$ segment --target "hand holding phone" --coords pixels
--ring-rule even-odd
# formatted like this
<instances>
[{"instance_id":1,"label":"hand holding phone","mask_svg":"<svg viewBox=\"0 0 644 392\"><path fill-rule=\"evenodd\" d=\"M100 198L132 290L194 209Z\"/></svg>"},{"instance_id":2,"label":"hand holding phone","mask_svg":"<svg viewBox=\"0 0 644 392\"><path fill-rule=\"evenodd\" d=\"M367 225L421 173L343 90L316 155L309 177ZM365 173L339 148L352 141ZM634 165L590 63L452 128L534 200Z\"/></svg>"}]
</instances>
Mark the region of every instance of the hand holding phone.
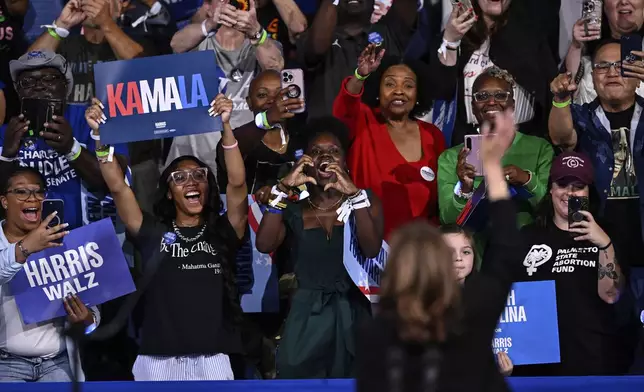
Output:
<instances>
[{"instance_id":1,"label":"hand holding phone","mask_svg":"<svg viewBox=\"0 0 644 392\"><path fill-rule=\"evenodd\" d=\"M51 123L54 115L58 116L62 116L62 102L58 100L42 99L32 98L21 98L21 113L29 123L29 126L26 137L33 138L38 138L41 132L43 132L47 130L44 125L46 123Z\"/></svg>"},{"instance_id":2,"label":"hand holding phone","mask_svg":"<svg viewBox=\"0 0 644 392\"><path fill-rule=\"evenodd\" d=\"M465 139L465 146L469 151L469 152L465 159L465 163L473 167L475 176L482 176L484 175L482 162L480 158L480 152L481 142L483 135L466 135L464 141Z\"/></svg>"},{"instance_id":3,"label":"hand holding phone","mask_svg":"<svg viewBox=\"0 0 644 392\"><path fill-rule=\"evenodd\" d=\"M471 0L452 0L453 9L450 15L443 34L443 40L454 43L460 41L476 22L478 19L473 9Z\"/></svg>"},{"instance_id":4,"label":"hand holding phone","mask_svg":"<svg viewBox=\"0 0 644 392\"><path fill-rule=\"evenodd\" d=\"M42 251L49 248L62 246L63 239L69 232L64 230L69 226L66 224L53 225L52 222L57 221L57 216L55 212L47 215L42 214L42 221L40 225L29 233L21 242L21 246L28 254L28 256ZM17 261L22 263L27 260L22 251L17 257Z\"/></svg>"},{"instance_id":5,"label":"hand holding phone","mask_svg":"<svg viewBox=\"0 0 644 392\"><path fill-rule=\"evenodd\" d=\"M643 68L635 64L637 61L641 61L643 57L633 54L633 52L642 52L642 37L638 34L629 34L627 35L622 35L620 39L621 60L622 62L621 75L624 77L633 77L631 76L625 75L625 72L632 72L639 73L637 70ZM639 68L637 69L629 69L629 66ZM644 73L643 69L641 73Z\"/></svg>"},{"instance_id":6,"label":"hand holding phone","mask_svg":"<svg viewBox=\"0 0 644 392\"><path fill-rule=\"evenodd\" d=\"M56 212L56 215L48 222L47 228L52 228L65 223L64 219L65 217L64 200L60 199L48 199L43 201L42 206L42 211L41 215L43 220L47 219L47 217ZM62 243L63 239L62 237L53 241L53 242Z\"/></svg>"},{"instance_id":7,"label":"hand holding phone","mask_svg":"<svg viewBox=\"0 0 644 392\"><path fill-rule=\"evenodd\" d=\"M584 196L570 196L568 199L568 222L569 228L573 223L578 222L585 220L584 215L580 211L589 211L589 198Z\"/></svg>"},{"instance_id":8,"label":"hand holding phone","mask_svg":"<svg viewBox=\"0 0 644 392\"><path fill-rule=\"evenodd\" d=\"M304 101L305 97L304 74L302 69L285 69L281 71L281 88L286 90L286 99L298 99ZM304 102L300 107L289 111L293 113L303 113L306 109Z\"/></svg>"},{"instance_id":9,"label":"hand holding phone","mask_svg":"<svg viewBox=\"0 0 644 392\"><path fill-rule=\"evenodd\" d=\"M16 157L20 149L22 141L26 134L27 134L29 122L23 115L19 115L10 119L10 120L5 131L5 136L2 148L2 156L8 158L12 158Z\"/></svg>"},{"instance_id":10,"label":"hand holding phone","mask_svg":"<svg viewBox=\"0 0 644 392\"><path fill-rule=\"evenodd\" d=\"M460 189L462 193L471 193L474 189L475 168L471 165L467 163L467 157L471 152L464 147L459 153L456 168L456 172L461 185Z\"/></svg>"},{"instance_id":11,"label":"hand holding phone","mask_svg":"<svg viewBox=\"0 0 644 392\"><path fill-rule=\"evenodd\" d=\"M582 18L585 22L585 26L593 25L598 26L599 30L601 30L602 18L603 4L603 0L584 0L582 4ZM587 36L590 34L584 34Z\"/></svg>"}]
</instances>

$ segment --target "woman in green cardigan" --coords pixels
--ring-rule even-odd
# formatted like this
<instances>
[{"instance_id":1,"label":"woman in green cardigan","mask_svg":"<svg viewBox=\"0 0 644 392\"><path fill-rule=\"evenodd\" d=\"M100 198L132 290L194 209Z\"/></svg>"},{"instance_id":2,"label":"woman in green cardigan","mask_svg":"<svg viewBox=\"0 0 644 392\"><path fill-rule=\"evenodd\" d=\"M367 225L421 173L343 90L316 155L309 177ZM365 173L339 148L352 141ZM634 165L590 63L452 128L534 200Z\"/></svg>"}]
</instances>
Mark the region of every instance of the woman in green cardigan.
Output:
<instances>
[{"instance_id":1,"label":"woman in green cardigan","mask_svg":"<svg viewBox=\"0 0 644 392\"><path fill-rule=\"evenodd\" d=\"M532 222L535 208L544 196L547 189L549 172L554 154L552 146L545 139L516 132L513 143L503 157L502 162L508 182L518 189L523 188L530 197L515 197L518 204L518 225L523 226ZM470 151L461 143L443 152L439 158L438 164L439 213L442 224L453 224L481 182L483 178L475 176L475 168L465 162ZM475 80L472 90L472 110L479 124L488 121L493 124L496 114L508 108L514 108L514 80L508 72L494 66L487 69ZM486 236L484 230L476 233L477 253L482 254Z\"/></svg>"}]
</instances>

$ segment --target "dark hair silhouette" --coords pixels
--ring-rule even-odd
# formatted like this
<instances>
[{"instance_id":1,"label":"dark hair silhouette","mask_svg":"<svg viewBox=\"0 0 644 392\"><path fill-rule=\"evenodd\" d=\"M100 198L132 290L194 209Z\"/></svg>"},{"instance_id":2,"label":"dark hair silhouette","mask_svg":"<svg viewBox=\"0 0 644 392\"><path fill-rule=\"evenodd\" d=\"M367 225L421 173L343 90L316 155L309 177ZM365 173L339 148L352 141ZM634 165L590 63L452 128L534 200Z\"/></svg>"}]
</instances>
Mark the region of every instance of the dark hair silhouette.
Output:
<instances>
[{"instance_id":1,"label":"dark hair silhouette","mask_svg":"<svg viewBox=\"0 0 644 392\"><path fill-rule=\"evenodd\" d=\"M160 176L156 200L153 207L154 215L167 225L171 225L176 216L176 209L175 202L167 197L169 189L168 180L172 172L177 170L180 163L186 161L191 161L204 168L208 169L207 181L208 185L208 192L202 214L207 226L206 234L209 241L213 246L217 246L222 263L222 273L224 281L224 293L226 300L224 304L224 317L229 316L234 323L239 324L242 320L242 312L234 275L234 260L228 260L229 245L221 241L223 237L219 220L223 211L223 204L220 197L220 192L212 169L202 161L193 156L186 155L177 158L170 163Z\"/></svg>"},{"instance_id":2,"label":"dark hair silhouette","mask_svg":"<svg viewBox=\"0 0 644 392\"><path fill-rule=\"evenodd\" d=\"M21 166L17 163L14 163L9 170L4 173L2 173L0 183L0 194L5 196L11 184L11 180L15 177L19 175L28 174L34 175L38 180L43 189L46 189L46 181L44 177L37 169L27 166Z\"/></svg>"},{"instance_id":3,"label":"dark hair silhouette","mask_svg":"<svg viewBox=\"0 0 644 392\"><path fill-rule=\"evenodd\" d=\"M346 155L350 147L349 131L346 125L342 121L335 117L331 116L324 116L311 119L306 126L306 131L308 136L306 140L306 148L308 149L313 141L321 135L326 134L333 136L338 140L343 151Z\"/></svg>"}]
</instances>

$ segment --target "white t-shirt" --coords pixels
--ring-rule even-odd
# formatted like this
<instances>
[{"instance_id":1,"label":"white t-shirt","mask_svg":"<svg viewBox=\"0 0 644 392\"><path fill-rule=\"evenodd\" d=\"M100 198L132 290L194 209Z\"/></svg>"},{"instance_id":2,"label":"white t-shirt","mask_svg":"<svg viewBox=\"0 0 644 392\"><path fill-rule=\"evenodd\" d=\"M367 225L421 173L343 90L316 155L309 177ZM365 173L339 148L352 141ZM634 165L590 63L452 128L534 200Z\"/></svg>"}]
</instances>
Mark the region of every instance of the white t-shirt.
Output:
<instances>
[{"instance_id":1,"label":"white t-shirt","mask_svg":"<svg viewBox=\"0 0 644 392\"><path fill-rule=\"evenodd\" d=\"M11 293L8 282L0 285L0 350L24 357L39 357L47 359L54 357L66 349L65 340L62 335L64 324L64 318L59 318L54 320L28 325L24 325L14 297ZM0 276L6 276L6 273L22 269L22 265L15 263L15 257L11 258L8 252L0 252L0 268L2 272ZM10 245L2 229L3 220L0 224L0 251L8 249Z\"/></svg>"}]
</instances>

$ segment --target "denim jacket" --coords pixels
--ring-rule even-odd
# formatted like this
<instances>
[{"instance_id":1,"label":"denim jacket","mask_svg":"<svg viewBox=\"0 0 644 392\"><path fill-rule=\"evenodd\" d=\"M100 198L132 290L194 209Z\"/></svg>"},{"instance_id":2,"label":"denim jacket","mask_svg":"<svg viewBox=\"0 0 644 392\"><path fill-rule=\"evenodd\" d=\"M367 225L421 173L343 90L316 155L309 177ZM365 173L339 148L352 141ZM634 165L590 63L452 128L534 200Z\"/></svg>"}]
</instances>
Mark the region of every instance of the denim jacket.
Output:
<instances>
[{"instance_id":1,"label":"denim jacket","mask_svg":"<svg viewBox=\"0 0 644 392\"><path fill-rule=\"evenodd\" d=\"M592 159L595 173L595 185L601 197L602 205L602 210L610 193L610 189L613 176L614 159L612 137L609 122L600 104L598 98L589 103L581 105L573 104L571 110L574 127L577 133L577 150L584 152ZM636 175L638 179L638 190L640 195L644 195L644 162L642 148L644 144L644 118L642 118L642 112L644 108L644 98L636 94L636 104L630 128L630 145L634 163ZM644 199L640 197L640 219L644 228L643 210L644 212Z\"/></svg>"}]
</instances>

